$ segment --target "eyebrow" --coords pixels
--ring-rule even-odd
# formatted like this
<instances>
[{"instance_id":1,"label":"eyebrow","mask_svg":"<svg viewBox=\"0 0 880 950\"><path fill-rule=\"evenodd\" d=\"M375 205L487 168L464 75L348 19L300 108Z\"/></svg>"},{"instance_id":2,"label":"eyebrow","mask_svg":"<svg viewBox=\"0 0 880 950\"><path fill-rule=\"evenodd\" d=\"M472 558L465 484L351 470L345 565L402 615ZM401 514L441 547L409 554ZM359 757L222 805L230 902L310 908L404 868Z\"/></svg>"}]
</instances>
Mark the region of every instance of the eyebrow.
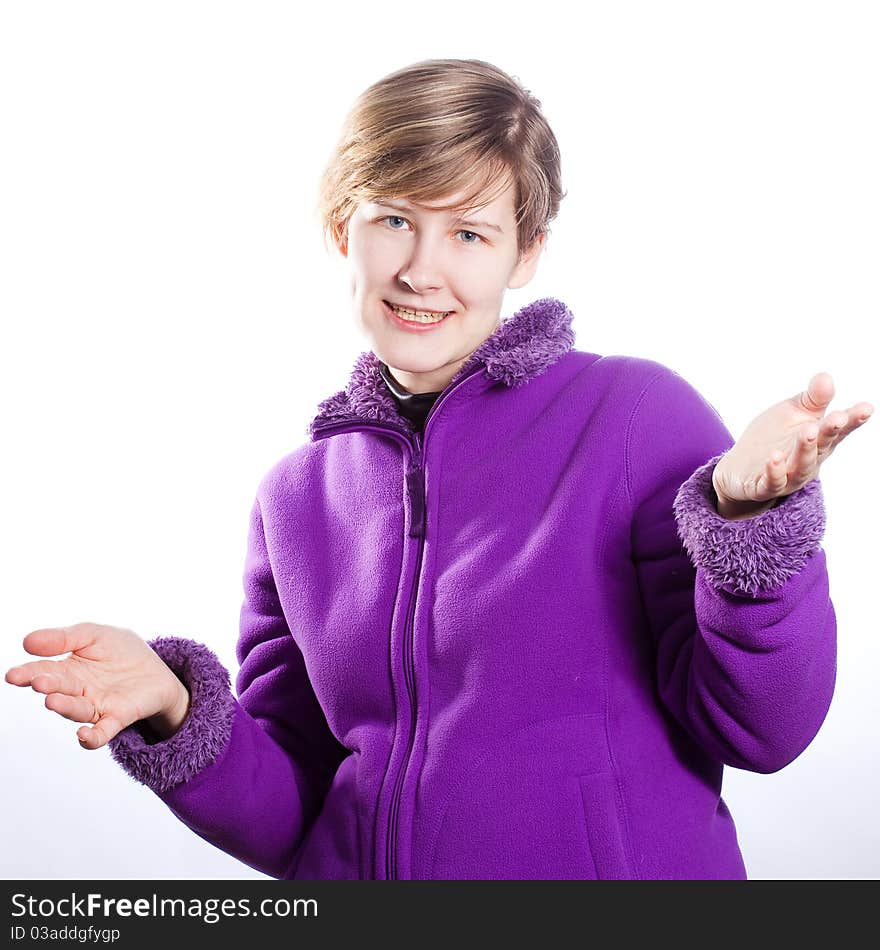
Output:
<instances>
[{"instance_id":1,"label":"eyebrow","mask_svg":"<svg viewBox=\"0 0 880 950\"><path fill-rule=\"evenodd\" d=\"M483 227L494 230L499 233L504 234L502 228L497 225L481 219L471 219L455 218L456 223L472 226ZM403 203L398 203L383 200L373 202L378 206L391 208L402 211L409 212L413 210L411 206Z\"/></svg>"}]
</instances>

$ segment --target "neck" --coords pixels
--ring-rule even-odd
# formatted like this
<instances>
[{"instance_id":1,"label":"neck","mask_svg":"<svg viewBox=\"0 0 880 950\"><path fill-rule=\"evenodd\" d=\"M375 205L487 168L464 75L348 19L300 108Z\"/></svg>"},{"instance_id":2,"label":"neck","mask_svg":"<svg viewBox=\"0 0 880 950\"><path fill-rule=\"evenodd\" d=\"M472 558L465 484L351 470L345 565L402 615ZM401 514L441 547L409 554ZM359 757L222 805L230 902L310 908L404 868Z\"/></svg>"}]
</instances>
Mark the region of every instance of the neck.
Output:
<instances>
[{"instance_id":1,"label":"neck","mask_svg":"<svg viewBox=\"0 0 880 950\"><path fill-rule=\"evenodd\" d=\"M389 365L388 369L401 386L411 394L432 393L442 391L455 375L468 357L465 357L428 372L409 372Z\"/></svg>"}]
</instances>

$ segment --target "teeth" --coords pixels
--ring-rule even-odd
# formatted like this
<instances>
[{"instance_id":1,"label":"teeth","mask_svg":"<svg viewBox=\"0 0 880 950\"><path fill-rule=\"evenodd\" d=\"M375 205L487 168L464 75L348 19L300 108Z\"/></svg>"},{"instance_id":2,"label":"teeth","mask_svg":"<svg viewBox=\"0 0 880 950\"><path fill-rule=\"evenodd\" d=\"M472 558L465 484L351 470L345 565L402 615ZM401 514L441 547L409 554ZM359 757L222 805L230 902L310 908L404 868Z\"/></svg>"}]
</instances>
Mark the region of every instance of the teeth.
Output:
<instances>
[{"instance_id":1,"label":"teeth","mask_svg":"<svg viewBox=\"0 0 880 950\"><path fill-rule=\"evenodd\" d=\"M399 315L412 322L429 323L436 323L448 316L449 312L438 314L432 314L420 311L411 310L391 304L391 309Z\"/></svg>"}]
</instances>

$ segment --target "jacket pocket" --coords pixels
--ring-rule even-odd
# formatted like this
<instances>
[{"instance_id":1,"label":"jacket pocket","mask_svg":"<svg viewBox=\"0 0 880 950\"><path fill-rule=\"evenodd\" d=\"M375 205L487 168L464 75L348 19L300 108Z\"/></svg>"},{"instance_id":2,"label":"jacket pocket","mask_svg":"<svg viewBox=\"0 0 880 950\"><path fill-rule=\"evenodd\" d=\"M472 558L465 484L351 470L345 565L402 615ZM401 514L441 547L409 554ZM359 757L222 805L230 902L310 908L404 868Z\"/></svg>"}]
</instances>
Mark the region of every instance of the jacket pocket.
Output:
<instances>
[{"instance_id":1,"label":"jacket pocket","mask_svg":"<svg viewBox=\"0 0 880 950\"><path fill-rule=\"evenodd\" d=\"M612 772L603 771L577 775L581 795L590 851L595 869L597 879L633 879L627 856L626 841L618 807L617 789Z\"/></svg>"}]
</instances>

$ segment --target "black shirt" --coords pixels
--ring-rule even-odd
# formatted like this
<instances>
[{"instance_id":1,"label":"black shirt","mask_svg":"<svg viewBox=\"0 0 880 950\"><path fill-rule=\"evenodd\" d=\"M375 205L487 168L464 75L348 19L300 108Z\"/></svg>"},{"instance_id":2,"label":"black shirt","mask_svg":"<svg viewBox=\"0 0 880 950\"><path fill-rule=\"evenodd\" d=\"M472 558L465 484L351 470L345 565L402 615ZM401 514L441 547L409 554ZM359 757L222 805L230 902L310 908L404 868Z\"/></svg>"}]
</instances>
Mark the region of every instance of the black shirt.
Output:
<instances>
[{"instance_id":1,"label":"black shirt","mask_svg":"<svg viewBox=\"0 0 880 950\"><path fill-rule=\"evenodd\" d=\"M410 420L418 430L422 430L427 414L442 391L427 393L409 393L393 376L385 363L380 361L379 366L380 374L387 385L395 400L401 415Z\"/></svg>"}]
</instances>

